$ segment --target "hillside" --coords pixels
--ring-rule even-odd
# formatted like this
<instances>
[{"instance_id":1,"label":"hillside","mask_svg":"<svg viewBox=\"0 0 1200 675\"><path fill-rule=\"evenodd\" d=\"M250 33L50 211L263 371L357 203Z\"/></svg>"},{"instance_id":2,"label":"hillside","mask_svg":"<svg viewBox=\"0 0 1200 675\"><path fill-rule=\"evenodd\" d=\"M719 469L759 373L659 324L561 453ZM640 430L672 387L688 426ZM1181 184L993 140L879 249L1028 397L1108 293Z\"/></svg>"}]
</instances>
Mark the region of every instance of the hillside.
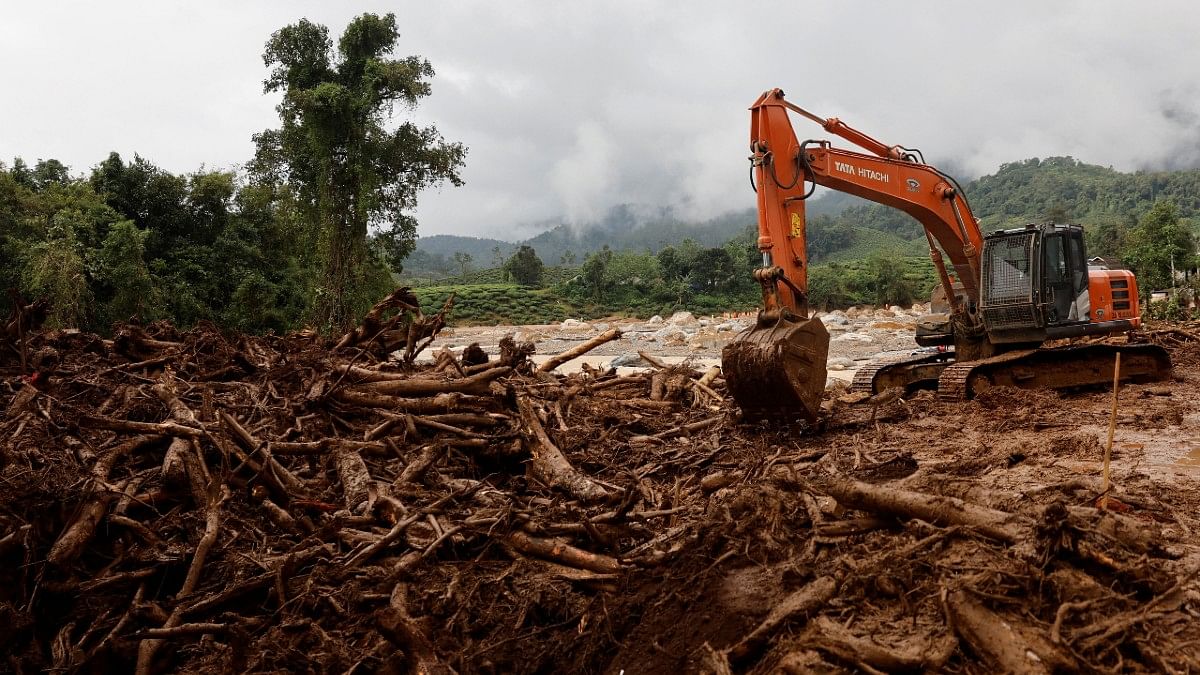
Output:
<instances>
[{"instance_id":1,"label":"hillside","mask_svg":"<svg viewBox=\"0 0 1200 675\"><path fill-rule=\"evenodd\" d=\"M1183 218L1190 219L1200 213L1200 170L1125 173L1065 157L1030 159L1002 165L997 172L967 183L964 187L974 211L986 232L1050 219L1096 226L1108 222L1132 223L1157 200L1174 199ZM470 253L474 269L494 267L496 246L505 258L521 244L531 245L546 264L577 264L589 253L607 246L613 250L656 251L689 238L704 247L719 246L754 227L755 213L749 208L701 221L683 220L666 209L653 210L625 205L614 207L601 221L580 227L560 224L532 238L519 242L438 234L418 241L417 250L404 265L412 277L440 279L461 274L461 268L452 261L454 252ZM897 252L903 255L924 255L927 249L920 225L905 213L843 193L823 191L807 204L810 217L810 250L815 260L843 261L868 257L877 252Z\"/></svg>"}]
</instances>

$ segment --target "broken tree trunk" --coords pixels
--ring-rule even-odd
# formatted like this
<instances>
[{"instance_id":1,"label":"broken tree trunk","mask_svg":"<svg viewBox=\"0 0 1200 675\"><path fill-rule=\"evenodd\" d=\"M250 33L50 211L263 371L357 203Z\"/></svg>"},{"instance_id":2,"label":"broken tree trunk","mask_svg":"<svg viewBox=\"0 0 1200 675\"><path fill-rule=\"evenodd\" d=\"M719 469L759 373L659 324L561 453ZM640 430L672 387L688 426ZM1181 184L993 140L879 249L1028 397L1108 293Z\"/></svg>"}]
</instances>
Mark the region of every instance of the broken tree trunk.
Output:
<instances>
[{"instance_id":1,"label":"broken tree trunk","mask_svg":"<svg viewBox=\"0 0 1200 675\"><path fill-rule=\"evenodd\" d=\"M480 395L489 393L489 384L494 380L509 373L512 369L508 367L487 370L469 377L446 380L419 379L413 378L373 382L355 386L354 391L395 396L434 396L445 393L456 392Z\"/></svg>"},{"instance_id":2,"label":"broken tree trunk","mask_svg":"<svg viewBox=\"0 0 1200 675\"><path fill-rule=\"evenodd\" d=\"M606 489L574 468L549 437L542 425L529 399L523 396L518 398L518 406L526 443L532 456L530 467L534 477L550 486L559 488L585 501L603 500L609 495Z\"/></svg>"},{"instance_id":3,"label":"broken tree trunk","mask_svg":"<svg viewBox=\"0 0 1200 675\"><path fill-rule=\"evenodd\" d=\"M773 608L761 623L728 651L730 662L734 665L748 665L752 657L760 654L763 646L782 625L796 619L803 618L821 608L833 597L838 583L831 577L825 576L816 579L787 597Z\"/></svg>"},{"instance_id":4,"label":"broken tree trunk","mask_svg":"<svg viewBox=\"0 0 1200 675\"><path fill-rule=\"evenodd\" d=\"M158 436L140 436L129 440L113 448L95 463L92 474L93 481L89 496L84 501L77 516L65 529L53 545L48 555L49 562L60 567L69 564L79 556L95 534L96 528L103 518L112 502L123 488L124 483L110 487L107 482L110 473L117 462L137 449L158 439Z\"/></svg>"},{"instance_id":5,"label":"broken tree trunk","mask_svg":"<svg viewBox=\"0 0 1200 675\"><path fill-rule=\"evenodd\" d=\"M846 507L908 519L916 518L937 525L958 525L970 528L990 538L1011 544L1021 541L1030 531L1029 526L1021 516L983 507L955 498L884 487L841 478L828 478L819 484L824 491Z\"/></svg>"},{"instance_id":6,"label":"broken tree trunk","mask_svg":"<svg viewBox=\"0 0 1200 675\"><path fill-rule=\"evenodd\" d=\"M537 372L550 372L560 365L580 356L603 344L620 338L622 334L619 328L614 327L589 340L550 358L537 368Z\"/></svg>"},{"instance_id":7,"label":"broken tree trunk","mask_svg":"<svg viewBox=\"0 0 1200 675\"><path fill-rule=\"evenodd\" d=\"M1075 672L1079 666L1067 652L1029 629L1006 620L977 602L965 590L955 590L946 595L946 609L954 629L961 639L970 646L970 650L991 666L995 672L1034 674L1054 672Z\"/></svg>"}]
</instances>

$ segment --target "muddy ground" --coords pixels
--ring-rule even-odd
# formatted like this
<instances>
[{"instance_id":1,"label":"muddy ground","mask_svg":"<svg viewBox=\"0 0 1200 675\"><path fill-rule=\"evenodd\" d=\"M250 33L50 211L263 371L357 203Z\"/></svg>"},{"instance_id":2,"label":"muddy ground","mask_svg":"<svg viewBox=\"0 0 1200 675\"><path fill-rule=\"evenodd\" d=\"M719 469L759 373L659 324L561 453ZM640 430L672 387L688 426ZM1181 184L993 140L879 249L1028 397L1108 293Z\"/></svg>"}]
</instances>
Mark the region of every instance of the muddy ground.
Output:
<instances>
[{"instance_id":1,"label":"muddy ground","mask_svg":"<svg viewBox=\"0 0 1200 675\"><path fill-rule=\"evenodd\" d=\"M1101 510L1101 468L1112 394L991 389L972 402L939 403L930 392L903 399L855 401L832 388L821 424L743 424L719 377L684 365L619 374L590 368L568 375L538 371L520 340L455 355L437 346L468 335L462 328L418 356L414 345L374 342L391 324L364 322L363 330L332 343L311 335L255 338L159 325L127 328L114 340L66 332L0 333L0 541L0 668L15 671L626 673L718 672L1186 672L1200 670L1199 546L1200 349L1188 328L1148 335L1172 348L1176 376L1167 383L1125 385L1121 391L1112 462L1112 487ZM412 362L432 352L433 365L395 363L396 348ZM416 323L435 334L438 322L422 315ZM630 351L621 338L601 349Z\"/></svg>"}]
</instances>

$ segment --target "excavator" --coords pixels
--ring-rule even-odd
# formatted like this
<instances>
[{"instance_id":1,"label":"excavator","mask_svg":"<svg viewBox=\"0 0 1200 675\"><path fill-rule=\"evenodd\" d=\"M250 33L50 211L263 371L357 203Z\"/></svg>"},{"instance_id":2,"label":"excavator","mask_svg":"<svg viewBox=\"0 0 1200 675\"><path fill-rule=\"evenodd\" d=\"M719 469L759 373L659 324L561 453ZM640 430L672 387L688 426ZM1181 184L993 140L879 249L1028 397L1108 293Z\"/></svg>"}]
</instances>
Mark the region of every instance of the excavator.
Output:
<instances>
[{"instance_id":1,"label":"excavator","mask_svg":"<svg viewBox=\"0 0 1200 675\"><path fill-rule=\"evenodd\" d=\"M1165 350L1154 344L1092 342L1049 347L1048 342L1132 331L1142 325L1136 279L1131 271L1088 263L1081 226L1048 223L983 234L960 185L950 176L925 162L921 150L885 144L835 118L822 118L787 101L781 89L763 92L751 107L751 183L757 194L760 267L752 274L762 288L763 305L754 323L722 350L722 366L729 389L747 419L783 419L797 413L810 422L819 420L830 337L822 320L810 316L805 204L818 185L900 209L922 224L939 282L928 314L920 318L915 341L929 349L876 360L856 373L851 389L877 395L901 386L907 392L921 388L936 389L939 400L965 400L991 386L1064 389L1111 383L1118 352L1122 380L1153 381L1170 377L1171 361ZM798 141L788 113L796 113L866 152L836 148L827 140Z\"/></svg>"}]
</instances>

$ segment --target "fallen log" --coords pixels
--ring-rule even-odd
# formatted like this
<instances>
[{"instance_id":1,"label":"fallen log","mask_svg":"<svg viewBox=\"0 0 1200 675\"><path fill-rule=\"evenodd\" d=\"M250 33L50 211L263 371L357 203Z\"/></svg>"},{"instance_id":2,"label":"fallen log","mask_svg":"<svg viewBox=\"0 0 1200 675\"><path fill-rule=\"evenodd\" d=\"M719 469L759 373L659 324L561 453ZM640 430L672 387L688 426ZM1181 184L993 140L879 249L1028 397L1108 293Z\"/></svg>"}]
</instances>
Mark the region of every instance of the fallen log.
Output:
<instances>
[{"instance_id":1,"label":"fallen log","mask_svg":"<svg viewBox=\"0 0 1200 675\"><path fill-rule=\"evenodd\" d=\"M580 356L603 344L620 338L622 334L620 329L614 327L572 348L552 357L538 367L536 372L551 372L560 365Z\"/></svg>"},{"instance_id":2,"label":"fallen log","mask_svg":"<svg viewBox=\"0 0 1200 675\"><path fill-rule=\"evenodd\" d=\"M812 631L804 639L806 645L832 655L848 663L867 666L886 672L908 671L938 672L943 668L958 647L958 640L952 633L915 642L911 641L903 647L883 646L871 639L857 636L826 617L816 617Z\"/></svg>"},{"instance_id":3,"label":"fallen log","mask_svg":"<svg viewBox=\"0 0 1200 675\"><path fill-rule=\"evenodd\" d=\"M946 611L954 630L970 649L996 672L1027 674L1036 674L1054 672L1073 672L1079 670L1079 664L1064 650L1027 627L1023 628L1005 619L978 603L964 589L948 592L945 598Z\"/></svg>"},{"instance_id":4,"label":"fallen log","mask_svg":"<svg viewBox=\"0 0 1200 675\"><path fill-rule=\"evenodd\" d=\"M513 371L509 366L487 370L472 376L447 380L436 380L411 378L402 380L388 380L355 385L354 389L350 390L369 394L380 394L396 396L435 396L439 394L455 392L480 395L489 393L489 384L494 380Z\"/></svg>"},{"instance_id":5,"label":"fallen log","mask_svg":"<svg viewBox=\"0 0 1200 675\"><path fill-rule=\"evenodd\" d=\"M518 407L522 424L522 431L531 455L530 469L534 477L550 486L559 488L585 501L601 500L608 497L608 491L599 484L576 470L556 446L545 431L529 399L521 395L518 399Z\"/></svg>"},{"instance_id":6,"label":"fallen log","mask_svg":"<svg viewBox=\"0 0 1200 675\"><path fill-rule=\"evenodd\" d=\"M731 664L738 666L748 666L752 657L759 655L763 646L780 627L794 620L805 618L822 607L833 597L838 585L832 577L824 576L818 578L791 594L770 610L768 616L753 630L727 651Z\"/></svg>"},{"instance_id":7,"label":"fallen log","mask_svg":"<svg viewBox=\"0 0 1200 675\"><path fill-rule=\"evenodd\" d=\"M338 450L334 456L334 461L342 488L343 496L347 509L353 512L361 505L368 500L370 492L371 478L365 462L359 454L343 445Z\"/></svg>"},{"instance_id":8,"label":"fallen log","mask_svg":"<svg viewBox=\"0 0 1200 675\"><path fill-rule=\"evenodd\" d=\"M410 617L406 609L405 597L408 585L399 582L393 589L388 605L377 613L375 622L379 630L390 642L401 650L402 655L393 658L397 663L386 663L388 672L404 672L425 675L454 675L456 671L439 659L432 643L418 623Z\"/></svg>"},{"instance_id":9,"label":"fallen log","mask_svg":"<svg viewBox=\"0 0 1200 675\"><path fill-rule=\"evenodd\" d=\"M53 544L47 558L53 564L61 567L69 564L79 556L90 541L112 502L124 488L125 482L110 487L107 482L110 474L118 461L140 448L161 438L157 436L138 436L111 449L97 461L92 470L92 484L88 496L83 502L77 515Z\"/></svg>"},{"instance_id":10,"label":"fallen log","mask_svg":"<svg viewBox=\"0 0 1200 675\"><path fill-rule=\"evenodd\" d=\"M79 426L131 433L176 436L200 437L206 435L204 430L171 422L152 423L113 419L104 417L84 415L79 418Z\"/></svg>"},{"instance_id":11,"label":"fallen log","mask_svg":"<svg viewBox=\"0 0 1200 675\"><path fill-rule=\"evenodd\" d=\"M957 525L972 529L990 538L1010 544L1015 544L1029 536L1031 525L1025 517L979 506L956 498L890 488L846 479L830 477L820 482L819 487L845 507L907 519L915 518L937 525Z\"/></svg>"},{"instance_id":12,"label":"fallen log","mask_svg":"<svg viewBox=\"0 0 1200 675\"><path fill-rule=\"evenodd\" d=\"M515 532L507 537L507 542L515 549L521 553L553 561L566 566L603 574L616 574L624 570L618 560L609 556L589 552L570 545L558 539L546 539L531 536L523 532Z\"/></svg>"}]
</instances>

